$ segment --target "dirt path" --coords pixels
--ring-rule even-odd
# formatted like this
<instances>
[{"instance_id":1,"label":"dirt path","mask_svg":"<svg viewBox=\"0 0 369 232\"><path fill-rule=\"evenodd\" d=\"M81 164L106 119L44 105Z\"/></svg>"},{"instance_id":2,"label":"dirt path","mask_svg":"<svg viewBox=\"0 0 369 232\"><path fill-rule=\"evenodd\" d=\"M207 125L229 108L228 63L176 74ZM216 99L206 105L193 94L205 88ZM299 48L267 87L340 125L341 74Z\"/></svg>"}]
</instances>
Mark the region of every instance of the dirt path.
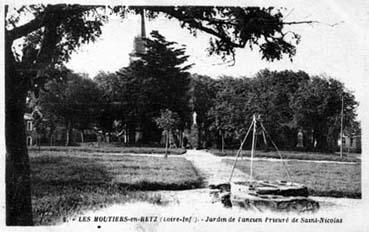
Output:
<instances>
[{"instance_id":1,"label":"dirt path","mask_svg":"<svg viewBox=\"0 0 369 232\"><path fill-rule=\"evenodd\" d=\"M265 228L271 225L270 229L275 229L275 224L241 223L228 223L216 222L217 219L234 217L251 218L282 217L293 217L297 216L311 218L338 218L343 217L347 220L353 220L360 215L361 206L363 206L362 201L356 199L313 197L321 204L321 209L315 215L299 215L265 212L261 213L259 212L247 211L236 207L230 208L226 208L219 202L212 202L208 188L179 191L156 191L146 192L149 194L160 194L164 202L165 201L169 203L165 205L155 205L143 202L137 202L122 204L117 204L107 208L97 211L86 212L84 215L73 218L67 223L59 226L68 231L71 227L75 231L81 230L86 231L174 231L231 231L245 231L245 227L250 231L260 231L261 226ZM183 156L192 162L204 178L207 184L225 182L229 180L231 166L221 162L222 157L218 157L204 151L190 150ZM109 216L114 217L140 218L154 216L153 222L104 222L98 221L94 222L95 217L107 220ZM311 231L312 227L304 226L289 223L291 224L278 224L278 228L282 231ZM248 178L248 175L243 173L235 169L234 176L234 180ZM90 217L91 222L87 223L79 221L84 217ZM315 227L313 231L321 231L322 227ZM206 221L210 218L214 218L214 222ZM340 224L340 229L344 229L344 225ZM179 222L175 222L175 220L183 220Z\"/></svg>"},{"instance_id":2,"label":"dirt path","mask_svg":"<svg viewBox=\"0 0 369 232\"><path fill-rule=\"evenodd\" d=\"M205 179L205 183L210 184L224 183L229 181L230 176L232 168L233 167L221 161L224 158L215 156L210 153L204 151L198 150L188 150L184 156L187 159L192 162L197 169L204 178ZM233 175L232 180L246 180L250 177L248 175L242 172L235 168Z\"/></svg>"}]
</instances>

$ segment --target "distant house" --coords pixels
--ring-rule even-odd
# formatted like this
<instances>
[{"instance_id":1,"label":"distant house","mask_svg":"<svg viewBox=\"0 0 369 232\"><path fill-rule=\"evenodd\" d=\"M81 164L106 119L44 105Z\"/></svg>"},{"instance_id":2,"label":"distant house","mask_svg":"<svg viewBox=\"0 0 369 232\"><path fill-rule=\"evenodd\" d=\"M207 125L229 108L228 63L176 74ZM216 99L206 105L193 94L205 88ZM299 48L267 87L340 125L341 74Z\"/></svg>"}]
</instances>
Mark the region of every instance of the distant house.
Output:
<instances>
[{"instance_id":1,"label":"distant house","mask_svg":"<svg viewBox=\"0 0 369 232\"><path fill-rule=\"evenodd\" d=\"M342 143L343 151L346 152L356 152L360 153L361 151L361 135L348 135L344 134L342 139ZM338 145L340 148L341 143L341 139L339 139L338 141Z\"/></svg>"},{"instance_id":2,"label":"distant house","mask_svg":"<svg viewBox=\"0 0 369 232\"><path fill-rule=\"evenodd\" d=\"M66 139L67 130L64 124L57 120L53 118L44 117L41 107L37 104L37 100L32 92L29 92L26 103L27 107L26 113L24 115L24 120L27 146L44 145L54 146L55 145L65 145ZM95 131L92 129L83 129L83 135L81 135L81 131L76 129L72 129L72 133L70 134L70 138L72 142L76 143L84 141L85 142L93 142L97 141ZM42 128L36 128L38 123L42 122ZM41 121L37 120L41 118Z\"/></svg>"},{"instance_id":3,"label":"distant house","mask_svg":"<svg viewBox=\"0 0 369 232\"><path fill-rule=\"evenodd\" d=\"M26 131L26 138L27 146L32 146L36 144L37 138L37 134L34 127L34 121L33 117L31 113L25 113L24 116L24 120Z\"/></svg>"},{"instance_id":4,"label":"distant house","mask_svg":"<svg viewBox=\"0 0 369 232\"><path fill-rule=\"evenodd\" d=\"M64 145L66 141L66 127L62 124L56 123L56 126L51 133L51 127L46 127L44 131L40 134L37 133L35 125L35 118L34 116L37 112L42 118L42 114L38 110L31 113L25 113L24 116L26 139L27 146L34 146L39 144L42 145ZM83 139L86 142L93 142L97 141L95 131L92 129L85 129L83 138L81 137L81 133L78 129L73 129L71 135L71 141L76 142L82 142ZM48 122L45 118L43 121Z\"/></svg>"}]
</instances>

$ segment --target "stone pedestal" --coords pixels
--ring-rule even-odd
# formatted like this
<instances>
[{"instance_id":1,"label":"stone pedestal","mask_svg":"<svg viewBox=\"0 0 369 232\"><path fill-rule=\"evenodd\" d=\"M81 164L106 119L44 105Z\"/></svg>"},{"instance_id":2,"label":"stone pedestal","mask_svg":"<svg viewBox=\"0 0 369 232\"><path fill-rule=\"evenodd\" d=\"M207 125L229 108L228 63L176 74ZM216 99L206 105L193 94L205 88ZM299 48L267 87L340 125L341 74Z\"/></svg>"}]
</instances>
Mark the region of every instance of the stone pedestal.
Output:
<instances>
[{"instance_id":1,"label":"stone pedestal","mask_svg":"<svg viewBox=\"0 0 369 232\"><path fill-rule=\"evenodd\" d=\"M191 128L190 141L191 145L194 149L198 149L200 148L199 137L199 130L197 124L193 124Z\"/></svg>"},{"instance_id":2,"label":"stone pedestal","mask_svg":"<svg viewBox=\"0 0 369 232\"><path fill-rule=\"evenodd\" d=\"M298 134L297 135L297 143L296 147L298 148L302 148L304 147L303 142L303 134L302 130L299 130Z\"/></svg>"}]
</instances>

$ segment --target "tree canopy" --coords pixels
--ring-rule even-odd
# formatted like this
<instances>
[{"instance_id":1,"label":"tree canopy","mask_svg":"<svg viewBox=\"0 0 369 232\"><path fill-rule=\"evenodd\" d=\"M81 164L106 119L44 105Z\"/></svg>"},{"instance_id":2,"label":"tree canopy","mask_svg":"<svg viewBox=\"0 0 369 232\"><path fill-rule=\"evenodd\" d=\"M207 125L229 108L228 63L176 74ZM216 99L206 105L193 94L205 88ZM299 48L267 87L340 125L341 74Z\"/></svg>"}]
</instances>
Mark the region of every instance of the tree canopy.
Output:
<instances>
[{"instance_id":1,"label":"tree canopy","mask_svg":"<svg viewBox=\"0 0 369 232\"><path fill-rule=\"evenodd\" d=\"M229 147L236 146L244 135L254 113L261 115L264 125L275 142L283 149L296 149L297 137L297 132L303 129L305 137L305 150L331 152L337 150L337 142L340 131L341 105L342 97L344 102L344 124L347 131L359 131L356 119L356 109L358 104L350 91L346 89L342 83L332 78L317 76L310 77L307 73L301 71L297 72L287 71L275 72L277 71L262 70L253 78L240 78L224 77L218 80L213 80L211 86L217 86L215 97L208 100L212 105L207 112L208 129L213 132L213 142L217 141L217 136L223 136Z\"/></svg>"},{"instance_id":2,"label":"tree canopy","mask_svg":"<svg viewBox=\"0 0 369 232\"><path fill-rule=\"evenodd\" d=\"M294 113L294 119L297 125L302 127L311 129L317 142L316 146L318 150L325 151L333 151L336 149L338 137L340 132L340 127L342 99L344 103L343 113L344 113L344 124L347 128L354 127L356 115L356 109L358 104L351 92L345 89L343 83L340 82L332 78L320 77L314 77L309 81L301 84L298 90L290 103L292 109Z\"/></svg>"},{"instance_id":3,"label":"tree canopy","mask_svg":"<svg viewBox=\"0 0 369 232\"><path fill-rule=\"evenodd\" d=\"M69 134L73 128L77 128L81 130L89 128L95 122L100 110L100 92L95 82L87 77L84 77L80 74L69 72L66 77L66 79L61 81L51 80L45 85L45 90L41 92L40 96L38 100L42 110L48 114L51 121L53 117L58 119L58 121L65 125L68 131L66 145L70 145Z\"/></svg>"}]
</instances>

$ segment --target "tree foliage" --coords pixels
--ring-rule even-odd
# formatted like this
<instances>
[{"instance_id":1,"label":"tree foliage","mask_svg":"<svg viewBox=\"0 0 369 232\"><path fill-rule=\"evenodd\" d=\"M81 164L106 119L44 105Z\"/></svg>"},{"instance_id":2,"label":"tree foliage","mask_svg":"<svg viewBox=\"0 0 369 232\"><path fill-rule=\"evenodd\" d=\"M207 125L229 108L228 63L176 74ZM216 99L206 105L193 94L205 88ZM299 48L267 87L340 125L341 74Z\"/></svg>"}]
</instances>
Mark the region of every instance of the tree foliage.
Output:
<instances>
[{"instance_id":1,"label":"tree foliage","mask_svg":"<svg viewBox=\"0 0 369 232\"><path fill-rule=\"evenodd\" d=\"M297 127L293 121L294 113L289 104L292 98L296 93L301 83L305 82L309 79L309 75L306 73L301 71L297 72L288 71L276 72L272 72L268 70L261 70L252 81L252 88L249 95L249 109L251 109L252 113L256 113L262 115L263 123L273 137L274 140L282 147L292 149L295 147L296 139Z\"/></svg>"},{"instance_id":2,"label":"tree foliage","mask_svg":"<svg viewBox=\"0 0 369 232\"><path fill-rule=\"evenodd\" d=\"M358 104L355 100L353 94L346 90L341 82L332 78L313 77L309 82L302 83L290 104L294 114L295 123L300 126L312 130L313 136L317 142L316 147L317 150L326 151L334 151L337 145L337 141L340 131L341 109L342 97L344 104L344 124L347 128L354 127L356 114L356 109Z\"/></svg>"},{"instance_id":3,"label":"tree foliage","mask_svg":"<svg viewBox=\"0 0 369 232\"><path fill-rule=\"evenodd\" d=\"M165 110L161 110L160 116L154 119L155 122L160 129L164 130L165 134L165 149L166 147L165 157L167 157L168 151L168 146L170 135L174 129L175 129L178 127L180 120L180 119L177 113L170 111L172 110L166 109Z\"/></svg>"},{"instance_id":4,"label":"tree foliage","mask_svg":"<svg viewBox=\"0 0 369 232\"><path fill-rule=\"evenodd\" d=\"M50 80L45 86L45 91L42 91L39 98L39 104L43 111L47 112L48 115L52 115L58 119L70 132L73 128L82 130L90 127L95 122L100 110L100 92L95 82L87 77L83 77L82 75L69 72L66 76L65 80ZM66 145L70 145L71 141L67 140ZM54 120L51 116L48 120Z\"/></svg>"},{"instance_id":5,"label":"tree foliage","mask_svg":"<svg viewBox=\"0 0 369 232\"><path fill-rule=\"evenodd\" d=\"M253 78L243 78L237 79L230 77L225 77L214 81L213 85L218 87L215 98L208 100L214 103L208 112L210 123L209 129L215 132L213 141L217 141L217 136L224 136L229 146L240 141L245 134L253 114L260 114L264 125L275 142L283 149L295 149L297 141L297 133L299 129L304 129L306 149L327 152L333 152L337 147L337 141L340 131L341 103L342 95L344 99L344 124L347 131L358 131L356 116L357 103L352 93L344 88L342 83L332 78L318 77L311 77L302 71L296 72L289 71L275 72L263 70Z\"/></svg>"},{"instance_id":6,"label":"tree foliage","mask_svg":"<svg viewBox=\"0 0 369 232\"><path fill-rule=\"evenodd\" d=\"M117 73L113 73L99 72L94 78L101 93L100 106L100 113L97 119L97 125L104 131L110 132L114 129L113 124L114 120L118 120L122 123L124 122L121 120L127 121L128 107L130 99L126 99L127 96L124 94L129 90L125 88L123 81Z\"/></svg>"},{"instance_id":7,"label":"tree foliage","mask_svg":"<svg viewBox=\"0 0 369 232\"><path fill-rule=\"evenodd\" d=\"M208 51L210 55L214 54L219 55L225 60L230 57L234 62L235 48L243 48L247 46L250 48L257 47L261 53L263 59L270 60L281 59L284 53L291 58L296 54L296 46L300 40L300 36L292 31L284 32L284 26L289 24L304 23L312 23L310 22L284 22L282 10L271 7L266 8L256 7L200 7L196 6L192 7L184 6L186 7L144 7L150 12L157 13L161 12L170 18L175 18L179 20L182 27L186 28L195 36L199 30L205 32L213 36L210 40Z\"/></svg>"},{"instance_id":8,"label":"tree foliage","mask_svg":"<svg viewBox=\"0 0 369 232\"><path fill-rule=\"evenodd\" d=\"M140 59L131 63L129 67L121 69L117 74L117 83L111 83L115 86L119 85L120 89L118 95L120 104L124 106L124 112L122 112L121 119L133 130L138 128L143 129L144 141L159 139L158 131L152 119L160 114L160 109L169 109L178 113L182 122L188 121L187 119L189 114L188 99L189 75L186 70L191 66L187 62L188 57L185 53L185 47L178 47L176 43L168 41L156 31L151 33L152 39L145 39L146 50L146 54L140 54ZM108 88L114 88L113 86Z\"/></svg>"},{"instance_id":9,"label":"tree foliage","mask_svg":"<svg viewBox=\"0 0 369 232\"><path fill-rule=\"evenodd\" d=\"M155 122L158 126L161 129L169 132L177 127L180 121L178 114L169 110L170 109L164 109L166 110L161 110L161 112L160 117L155 118Z\"/></svg>"}]
</instances>

